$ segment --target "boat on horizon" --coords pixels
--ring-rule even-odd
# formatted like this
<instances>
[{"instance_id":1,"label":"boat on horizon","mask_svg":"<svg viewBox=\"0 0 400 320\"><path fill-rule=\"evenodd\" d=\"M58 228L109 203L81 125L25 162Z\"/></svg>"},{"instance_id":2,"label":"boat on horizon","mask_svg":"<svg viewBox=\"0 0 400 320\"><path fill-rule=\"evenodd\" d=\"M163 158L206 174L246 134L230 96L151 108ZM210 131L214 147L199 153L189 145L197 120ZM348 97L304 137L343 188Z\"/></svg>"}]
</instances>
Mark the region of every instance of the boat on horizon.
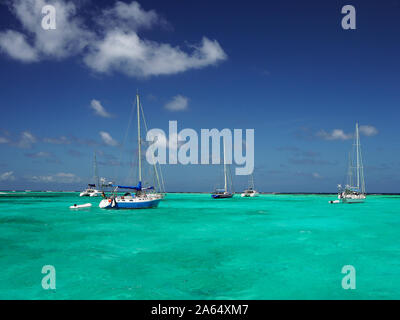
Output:
<instances>
[{"instance_id":1,"label":"boat on horizon","mask_svg":"<svg viewBox=\"0 0 400 320\"><path fill-rule=\"evenodd\" d=\"M252 173L249 177L249 184L247 189L242 192L241 197L256 197L258 196L258 192L255 190L254 185L254 178Z\"/></svg>"},{"instance_id":2,"label":"boat on horizon","mask_svg":"<svg viewBox=\"0 0 400 320\"><path fill-rule=\"evenodd\" d=\"M226 158L225 141L223 147L224 151L223 153L224 159L223 157L224 167L224 188L216 188L214 192L210 196L214 199L221 199L232 198L234 195L232 184L232 181L231 176L228 183L228 171L226 163ZM228 185L229 183L229 187L228 189Z\"/></svg>"},{"instance_id":3,"label":"boat on horizon","mask_svg":"<svg viewBox=\"0 0 400 320\"><path fill-rule=\"evenodd\" d=\"M97 189L96 190L96 186L98 188L100 187L100 183L98 174L97 169L97 165L96 152L94 152L94 179L95 183L93 184L88 184L88 187L78 195L81 197L85 196L94 197L101 195L101 191Z\"/></svg>"},{"instance_id":4,"label":"boat on horizon","mask_svg":"<svg viewBox=\"0 0 400 320\"><path fill-rule=\"evenodd\" d=\"M99 207L103 209L148 209L157 207L164 197L164 194L156 192L154 186L143 186L142 165L142 156L141 147L142 143L141 136L141 114L143 117L144 123L146 124L142 107L140 103L140 98L138 93L136 96L137 115L138 137L138 184L134 186L111 185L114 189L112 195L108 197L103 193L104 199L99 202ZM118 189L123 189L127 191L122 195L117 195ZM159 179L158 168L154 164L154 168L157 178L157 182Z\"/></svg>"},{"instance_id":5,"label":"boat on horizon","mask_svg":"<svg viewBox=\"0 0 400 320\"><path fill-rule=\"evenodd\" d=\"M360 137L359 132L359 126L357 122L356 125L355 138L354 140L352 154L349 155L349 163L347 177L347 184L343 189L341 185L338 185L338 199L343 203L361 203L366 200L366 196L364 174L363 163L361 151Z\"/></svg>"}]
</instances>

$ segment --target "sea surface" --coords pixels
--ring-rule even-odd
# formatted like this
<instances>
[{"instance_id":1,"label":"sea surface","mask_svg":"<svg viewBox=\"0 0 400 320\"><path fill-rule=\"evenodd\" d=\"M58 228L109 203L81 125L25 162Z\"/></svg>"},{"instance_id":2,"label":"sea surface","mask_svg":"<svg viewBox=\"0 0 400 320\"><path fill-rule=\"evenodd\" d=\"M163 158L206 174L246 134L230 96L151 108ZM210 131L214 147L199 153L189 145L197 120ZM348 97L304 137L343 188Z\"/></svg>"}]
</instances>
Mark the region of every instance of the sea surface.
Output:
<instances>
[{"instance_id":1,"label":"sea surface","mask_svg":"<svg viewBox=\"0 0 400 320\"><path fill-rule=\"evenodd\" d=\"M262 195L257 198L241 198L237 195L234 199L214 200L207 194L169 194L157 209L137 210L103 210L98 208L99 198L80 198L77 193L17 192L0 194L0 299L400 299L400 196L370 195L365 204L328 204L329 200L335 200L335 195ZM42 268L46 265L53 265L56 271L56 290L42 289ZM356 271L356 290L342 289L342 268L346 265L353 265ZM68 209L75 203L81 204L91 202L94 207L78 210Z\"/></svg>"}]
</instances>

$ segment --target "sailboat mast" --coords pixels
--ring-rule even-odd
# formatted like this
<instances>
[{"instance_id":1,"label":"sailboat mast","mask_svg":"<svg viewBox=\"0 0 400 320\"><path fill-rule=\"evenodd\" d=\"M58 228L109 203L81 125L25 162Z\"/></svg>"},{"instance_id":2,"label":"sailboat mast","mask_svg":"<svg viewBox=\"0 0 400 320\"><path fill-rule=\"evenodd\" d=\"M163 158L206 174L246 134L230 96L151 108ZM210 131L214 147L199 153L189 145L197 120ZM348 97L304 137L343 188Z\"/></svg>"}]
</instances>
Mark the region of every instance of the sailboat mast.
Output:
<instances>
[{"instance_id":1,"label":"sailboat mast","mask_svg":"<svg viewBox=\"0 0 400 320\"><path fill-rule=\"evenodd\" d=\"M356 149L357 165L356 169L357 171L357 187L359 191L360 185L360 167L359 150L359 134L358 121L356 124Z\"/></svg>"},{"instance_id":2,"label":"sailboat mast","mask_svg":"<svg viewBox=\"0 0 400 320\"><path fill-rule=\"evenodd\" d=\"M226 162L226 155L225 144L225 140L224 142L224 171L225 187L225 192L229 191L227 189L227 177Z\"/></svg>"},{"instance_id":3,"label":"sailboat mast","mask_svg":"<svg viewBox=\"0 0 400 320\"><path fill-rule=\"evenodd\" d=\"M350 187L354 186L353 185L353 164L352 155L350 151L349 150L348 159L348 176L347 185Z\"/></svg>"},{"instance_id":4,"label":"sailboat mast","mask_svg":"<svg viewBox=\"0 0 400 320\"><path fill-rule=\"evenodd\" d=\"M96 152L94 152L94 175L95 183L98 189L99 187L100 189L100 185L97 166Z\"/></svg>"},{"instance_id":5,"label":"sailboat mast","mask_svg":"<svg viewBox=\"0 0 400 320\"><path fill-rule=\"evenodd\" d=\"M138 92L136 96L137 100L137 113L138 131L138 168L139 182L143 181L142 180L142 176L141 159L141 146L140 121L140 100Z\"/></svg>"}]
</instances>

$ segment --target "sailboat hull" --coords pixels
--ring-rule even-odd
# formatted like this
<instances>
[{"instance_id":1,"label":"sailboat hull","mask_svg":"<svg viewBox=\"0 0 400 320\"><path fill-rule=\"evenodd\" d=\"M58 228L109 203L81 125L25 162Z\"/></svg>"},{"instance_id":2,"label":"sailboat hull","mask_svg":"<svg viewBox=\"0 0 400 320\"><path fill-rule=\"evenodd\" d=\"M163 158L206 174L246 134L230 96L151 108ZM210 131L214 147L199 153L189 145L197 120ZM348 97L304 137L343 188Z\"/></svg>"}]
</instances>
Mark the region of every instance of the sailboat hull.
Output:
<instances>
[{"instance_id":1,"label":"sailboat hull","mask_svg":"<svg viewBox=\"0 0 400 320\"><path fill-rule=\"evenodd\" d=\"M246 191L242 193L241 196L242 197L257 197L258 195L259 194L255 191Z\"/></svg>"},{"instance_id":2,"label":"sailboat hull","mask_svg":"<svg viewBox=\"0 0 400 320\"><path fill-rule=\"evenodd\" d=\"M158 198L158 199L143 200L139 199L128 200L118 199L114 200L114 201L110 199L104 199L100 202L99 207L105 209L145 209L154 208L158 207L159 204L162 199Z\"/></svg>"},{"instance_id":3,"label":"sailboat hull","mask_svg":"<svg viewBox=\"0 0 400 320\"><path fill-rule=\"evenodd\" d=\"M100 195L102 193L98 190L92 189L87 189L83 191L82 191L79 196L81 197L86 196L91 197Z\"/></svg>"},{"instance_id":4,"label":"sailboat hull","mask_svg":"<svg viewBox=\"0 0 400 320\"><path fill-rule=\"evenodd\" d=\"M362 199L348 199L350 200L343 199L342 202L345 203L362 203L366 200Z\"/></svg>"},{"instance_id":5,"label":"sailboat hull","mask_svg":"<svg viewBox=\"0 0 400 320\"><path fill-rule=\"evenodd\" d=\"M342 201L344 203L361 203L365 202L365 198L343 198Z\"/></svg>"},{"instance_id":6,"label":"sailboat hull","mask_svg":"<svg viewBox=\"0 0 400 320\"><path fill-rule=\"evenodd\" d=\"M363 194L347 194L344 192L340 194L338 194L338 199L341 200L342 203L362 203L366 200L366 196Z\"/></svg>"},{"instance_id":7,"label":"sailboat hull","mask_svg":"<svg viewBox=\"0 0 400 320\"><path fill-rule=\"evenodd\" d=\"M213 199L221 199L232 198L233 196L233 194L213 194L211 195Z\"/></svg>"}]
</instances>

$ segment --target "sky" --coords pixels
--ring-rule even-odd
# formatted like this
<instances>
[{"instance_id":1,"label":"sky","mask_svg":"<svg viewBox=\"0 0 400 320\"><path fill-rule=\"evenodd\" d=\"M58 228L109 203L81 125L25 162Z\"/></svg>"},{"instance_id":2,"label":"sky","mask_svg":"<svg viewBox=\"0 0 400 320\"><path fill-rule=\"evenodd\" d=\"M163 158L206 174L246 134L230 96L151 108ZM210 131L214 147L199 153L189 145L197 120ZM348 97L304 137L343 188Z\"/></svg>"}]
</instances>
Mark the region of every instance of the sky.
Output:
<instances>
[{"instance_id":1,"label":"sky","mask_svg":"<svg viewBox=\"0 0 400 320\"><path fill-rule=\"evenodd\" d=\"M80 190L93 180L93 155L96 151L99 175L118 182L126 180L130 168L126 159L135 157L134 142L136 138L134 127L127 131L132 104L139 90L149 128L160 128L168 132L168 121L177 120L179 129L255 129L255 165L254 178L256 189L263 192L336 192L338 184L345 182L347 155L350 150L356 121L360 123L367 192L400 192L400 145L399 141L400 63L400 1L266 1L163 1L18 0L0 2L0 190ZM162 165L167 191L209 191L222 182L220 165ZM356 10L356 30L344 30L341 25L343 5L352 4ZM43 30L41 23L43 18L42 9L47 3L56 7L56 30ZM235 191L246 189L247 176L233 176Z\"/></svg>"}]
</instances>

